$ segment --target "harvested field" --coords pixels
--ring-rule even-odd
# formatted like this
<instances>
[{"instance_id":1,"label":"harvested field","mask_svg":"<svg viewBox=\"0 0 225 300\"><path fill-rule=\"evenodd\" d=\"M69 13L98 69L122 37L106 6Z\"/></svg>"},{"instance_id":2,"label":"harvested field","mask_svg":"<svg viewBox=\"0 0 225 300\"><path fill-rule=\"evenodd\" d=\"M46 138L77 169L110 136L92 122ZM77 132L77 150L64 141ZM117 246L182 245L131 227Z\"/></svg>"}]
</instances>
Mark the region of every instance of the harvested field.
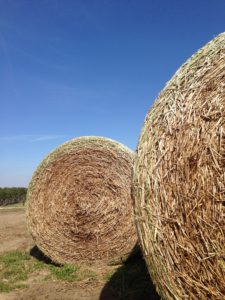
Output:
<instances>
[{"instance_id":1,"label":"harvested field","mask_svg":"<svg viewBox=\"0 0 225 300\"><path fill-rule=\"evenodd\" d=\"M26 250L30 249L33 244L32 236L27 232L25 219L25 210L22 206L22 208L11 208L7 209L3 208L2 210L0 207L0 254L6 252L19 249L22 250Z\"/></svg>"},{"instance_id":2,"label":"harvested field","mask_svg":"<svg viewBox=\"0 0 225 300\"><path fill-rule=\"evenodd\" d=\"M137 150L134 172L135 198L135 214L139 240L152 278L162 299L224 299L225 293L225 254L224 250L225 242L225 204L224 200L225 192L225 97L225 33L222 33L192 56L177 72L162 91L147 115L141 134Z\"/></svg>"}]
</instances>

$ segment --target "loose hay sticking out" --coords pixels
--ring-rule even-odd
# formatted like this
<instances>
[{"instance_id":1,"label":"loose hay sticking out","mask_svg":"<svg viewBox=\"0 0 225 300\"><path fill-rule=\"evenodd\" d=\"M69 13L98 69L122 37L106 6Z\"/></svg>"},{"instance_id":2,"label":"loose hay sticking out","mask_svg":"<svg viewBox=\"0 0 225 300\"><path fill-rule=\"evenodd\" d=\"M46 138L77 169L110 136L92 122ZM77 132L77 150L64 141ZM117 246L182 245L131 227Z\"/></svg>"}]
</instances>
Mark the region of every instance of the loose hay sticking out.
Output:
<instances>
[{"instance_id":1,"label":"loose hay sticking out","mask_svg":"<svg viewBox=\"0 0 225 300\"><path fill-rule=\"evenodd\" d=\"M147 116L140 136L134 170L135 212L139 240L152 278L162 299L225 299L225 262L225 222L224 218L225 204L225 39L224 32L191 57L177 72L161 93Z\"/></svg>"},{"instance_id":2,"label":"loose hay sticking out","mask_svg":"<svg viewBox=\"0 0 225 300\"><path fill-rule=\"evenodd\" d=\"M112 140L98 137L82 137L70 141L62 145L49 154L39 166L34 174L28 190L27 216L29 228L36 243L41 250L54 261L62 264L85 260L103 260L110 262L129 255L137 240L133 218L133 204L131 198L131 185L133 152L121 144Z\"/></svg>"}]
</instances>

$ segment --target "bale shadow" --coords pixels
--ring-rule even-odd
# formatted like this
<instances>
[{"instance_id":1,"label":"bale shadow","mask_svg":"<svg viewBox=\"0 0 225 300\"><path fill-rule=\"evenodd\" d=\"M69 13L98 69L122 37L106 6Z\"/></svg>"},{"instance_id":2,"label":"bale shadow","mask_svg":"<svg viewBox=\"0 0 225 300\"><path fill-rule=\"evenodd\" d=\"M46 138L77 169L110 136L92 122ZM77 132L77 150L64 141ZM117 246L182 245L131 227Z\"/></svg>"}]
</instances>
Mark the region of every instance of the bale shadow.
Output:
<instances>
[{"instance_id":1,"label":"bale shadow","mask_svg":"<svg viewBox=\"0 0 225 300\"><path fill-rule=\"evenodd\" d=\"M154 300L160 300L160 298L156 291L154 286L149 276L145 262L141 254L140 247L137 252L137 246L135 246L134 254L130 255L127 260L123 263L109 279L109 280L103 288L99 300Z\"/></svg>"},{"instance_id":2,"label":"bale shadow","mask_svg":"<svg viewBox=\"0 0 225 300\"><path fill-rule=\"evenodd\" d=\"M59 266L61 265L54 262L48 257L39 249L37 245L35 245L35 246L31 248L29 254L36 259L40 261L45 263L46 264L50 264L55 266Z\"/></svg>"}]
</instances>

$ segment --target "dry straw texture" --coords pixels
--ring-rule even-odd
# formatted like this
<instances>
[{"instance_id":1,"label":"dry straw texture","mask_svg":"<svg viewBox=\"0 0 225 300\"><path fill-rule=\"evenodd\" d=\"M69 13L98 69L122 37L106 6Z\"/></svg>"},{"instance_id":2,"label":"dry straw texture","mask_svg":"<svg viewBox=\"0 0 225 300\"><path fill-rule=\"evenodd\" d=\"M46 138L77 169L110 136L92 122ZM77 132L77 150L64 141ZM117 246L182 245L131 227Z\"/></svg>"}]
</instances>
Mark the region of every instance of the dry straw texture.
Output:
<instances>
[{"instance_id":1,"label":"dry straw texture","mask_svg":"<svg viewBox=\"0 0 225 300\"><path fill-rule=\"evenodd\" d=\"M225 58L225 33L222 33L195 54L179 69L160 94L145 120L138 146L134 170L135 198L135 214L139 240L152 278L162 299L225 299L225 248L225 222L224 218L225 202Z\"/></svg>"},{"instance_id":2,"label":"dry straw texture","mask_svg":"<svg viewBox=\"0 0 225 300\"><path fill-rule=\"evenodd\" d=\"M28 190L27 213L28 226L36 243L41 250L54 261L62 264L67 263L73 263L78 261L104 260L108 262L114 261L124 257L130 253L137 239L133 219L133 205L130 191L131 187L133 152L121 144L112 140L99 137L82 137L70 141L62 145L49 154L39 166L34 174Z\"/></svg>"}]
</instances>

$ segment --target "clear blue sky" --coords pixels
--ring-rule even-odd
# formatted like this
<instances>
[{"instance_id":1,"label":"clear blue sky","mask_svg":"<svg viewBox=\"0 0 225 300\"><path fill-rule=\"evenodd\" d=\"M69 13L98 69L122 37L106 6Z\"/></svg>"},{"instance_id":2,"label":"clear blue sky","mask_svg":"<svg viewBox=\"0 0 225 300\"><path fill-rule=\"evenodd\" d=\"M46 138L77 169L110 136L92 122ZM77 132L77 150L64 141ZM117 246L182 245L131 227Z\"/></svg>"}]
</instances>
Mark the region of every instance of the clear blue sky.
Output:
<instances>
[{"instance_id":1,"label":"clear blue sky","mask_svg":"<svg viewBox=\"0 0 225 300\"><path fill-rule=\"evenodd\" d=\"M225 29L225 0L192 0L186 1L176 0L134 0L0 0L0 123L0 186L27 186L34 170L47 153L63 142L72 138L85 135L95 135L109 137L125 144L134 150L145 116L158 94L180 65L198 49Z\"/></svg>"}]
</instances>

